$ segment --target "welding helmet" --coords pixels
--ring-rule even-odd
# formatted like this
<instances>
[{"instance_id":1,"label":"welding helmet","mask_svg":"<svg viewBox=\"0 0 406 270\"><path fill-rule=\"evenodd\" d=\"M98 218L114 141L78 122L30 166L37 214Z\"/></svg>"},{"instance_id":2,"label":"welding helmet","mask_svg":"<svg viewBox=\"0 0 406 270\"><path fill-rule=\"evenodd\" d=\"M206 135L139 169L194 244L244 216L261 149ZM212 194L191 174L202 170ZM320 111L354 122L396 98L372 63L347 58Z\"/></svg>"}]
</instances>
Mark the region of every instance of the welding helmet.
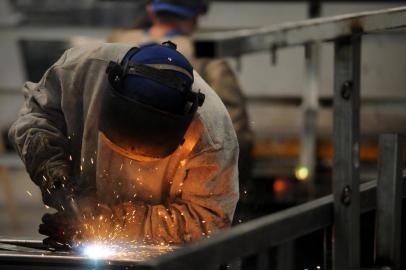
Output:
<instances>
[{"instance_id":1,"label":"welding helmet","mask_svg":"<svg viewBox=\"0 0 406 270\"><path fill-rule=\"evenodd\" d=\"M110 62L106 71L110 85L103 94L98 125L103 137L113 150L127 157L134 159L141 157L157 159L164 158L172 153L183 143L185 134L198 108L204 101L204 94L192 91L193 77L193 68L185 57L177 51L174 43L168 41L161 44L150 44L137 48L132 48L125 56L121 63Z\"/></svg>"},{"instance_id":2,"label":"welding helmet","mask_svg":"<svg viewBox=\"0 0 406 270\"><path fill-rule=\"evenodd\" d=\"M153 0L151 4L153 13L166 12L174 14L181 17L188 18L196 16L201 14L205 14L208 9L208 0Z\"/></svg>"}]
</instances>

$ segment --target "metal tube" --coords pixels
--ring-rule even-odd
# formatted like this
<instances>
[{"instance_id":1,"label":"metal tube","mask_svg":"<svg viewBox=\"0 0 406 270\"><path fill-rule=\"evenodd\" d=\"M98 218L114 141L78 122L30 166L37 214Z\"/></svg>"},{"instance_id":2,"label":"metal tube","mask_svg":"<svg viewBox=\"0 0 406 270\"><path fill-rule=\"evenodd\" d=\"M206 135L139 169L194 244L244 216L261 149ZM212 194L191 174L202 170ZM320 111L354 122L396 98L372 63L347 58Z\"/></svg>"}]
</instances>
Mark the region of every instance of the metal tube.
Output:
<instances>
[{"instance_id":1,"label":"metal tube","mask_svg":"<svg viewBox=\"0 0 406 270\"><path fill-rule=\"evenodd\" d=\"M397 8L387 9L382 10L356 13L323 18L314 19L288 23L255 29L247 29L241 30L198 34L194 40L195 48L195 52L198 57L225 57L270 50L268 48L280 48L307 44L311 42L324 41L329 41L351 35L355 29L360 32L367 33L404 27L406 26L406 7L401 7Z\"/></svg>"},{"instance_id":2,"label":"metal tube","mask_svg":"<svg viewBox=\"0 0 406 270\"><path fill-rule=\"evenodd\" d=\"M378 181L377 186L377 210L376 233L376 251L375 266L388 266L395 270L400 270L400 249L401 219L402 187L402 174L404 158L403 157L403 143L400 135L394 134L385 134L380 136L379 141Z\"/></svg>"},{"instance_id":3,"label":"metal tube","mask_svg":"<svg viewBox=\"0 0 406 270\"><path fill-rule=\"evenodd\" d=\"M334 88L334 149L333 168L334 220L335 220L333 252L333 269L358 268L360 263L360 205L359 182L359 169L360 165L359 156L359 120L360 114L359 110L360 104L360 70L361 36L357 35L340 39L335 42L335 65Z\"/></svg>"},{"instance_id":4,"label":"metal tube","mask_svg":"<svg viewBox=\"0 0 406 270\"><path fill-rule=\"evenodd\" d=\"M319 94L318 86L319 64L320 44L316 43L312 44L308 44L305 48L306 52L305 58L306 80L306 87L303 92L302 107L302 112L303 122L301 134L301 150L298 170L303 170L305 174L303 176L307 179L300 179L300 174L297 174L299 180L308 180L308 187L310 198L314 197L315 187L314 178L315 174L316 156L317 123L318 103L318 92Z\"/></svg>"}]
</instances>

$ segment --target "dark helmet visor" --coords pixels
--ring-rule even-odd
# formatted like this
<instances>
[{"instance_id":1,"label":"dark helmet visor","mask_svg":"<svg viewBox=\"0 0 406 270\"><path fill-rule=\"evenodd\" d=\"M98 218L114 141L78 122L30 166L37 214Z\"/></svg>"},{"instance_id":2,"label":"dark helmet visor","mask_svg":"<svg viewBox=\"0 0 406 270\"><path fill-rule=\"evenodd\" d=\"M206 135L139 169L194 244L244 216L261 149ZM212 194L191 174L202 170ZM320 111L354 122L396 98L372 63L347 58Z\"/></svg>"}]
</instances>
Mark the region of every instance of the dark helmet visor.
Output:
<instances>
[{"instance_id":1,"label":"dark helmet visor","mask_svg":"<svg viewBox=\"0 0 406 270\"><path fill-rule=\"evenodd\" d=\"M183 142L185 133L193 119L194 111L184 115L173 114L159 110L131 99L122 95L112 88L108 87L103 93L98 123L99 130L112 142L127 152L136 155L158 158L163 158L174 152Z\"/></svg>"}]
</instances>

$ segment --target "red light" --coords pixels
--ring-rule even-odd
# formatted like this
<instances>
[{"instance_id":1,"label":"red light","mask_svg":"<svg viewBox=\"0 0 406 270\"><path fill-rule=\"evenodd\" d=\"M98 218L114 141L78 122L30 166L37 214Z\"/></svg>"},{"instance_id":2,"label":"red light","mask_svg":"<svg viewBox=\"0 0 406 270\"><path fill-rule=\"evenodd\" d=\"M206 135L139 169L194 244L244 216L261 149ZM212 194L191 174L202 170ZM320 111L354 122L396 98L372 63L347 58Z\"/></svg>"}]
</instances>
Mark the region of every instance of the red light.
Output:
<instances>
[{"instance_id":1,"label":"red light","mask_svg":"<svg viewBox=\"0 0 406 270\"><path fill-rule=\"evenodd\" d=\"M286 191L288 187L288 185L284 179L279 178L275 180L273 184L273 188L275 193L281 193Z\"/></svg>"}]
</instances>

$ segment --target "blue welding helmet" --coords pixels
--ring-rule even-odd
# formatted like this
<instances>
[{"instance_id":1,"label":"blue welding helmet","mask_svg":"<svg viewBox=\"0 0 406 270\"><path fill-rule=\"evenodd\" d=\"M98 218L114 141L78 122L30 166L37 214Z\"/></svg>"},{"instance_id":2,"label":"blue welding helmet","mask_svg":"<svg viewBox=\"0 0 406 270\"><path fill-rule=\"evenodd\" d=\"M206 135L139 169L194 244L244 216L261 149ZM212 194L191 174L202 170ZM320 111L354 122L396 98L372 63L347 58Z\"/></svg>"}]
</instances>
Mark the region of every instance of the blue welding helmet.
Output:
<instances>
[{"instance_id":1,"label":"blue welding helmet","mask_svg":"<svg viewBox=\"0 0 406 270\"><path fill-rule=\"evenodd\" d=\"M153 13L166 12L174 14L181 17L188 18L196 16L200 14L206 13L208 9L208 0L153 0L151 4Z\"/></svg>"},{"instance_id":2,"label":"blue welding helmet","mask_svg":"<svg viewBox=\"0 0 406 270\"><path fill-rule=\"evenodd\" d=\"M157 159L166 157L172 153L183 143L185 134L194 117L198 107L204 103L204 94L192 91L193 77L193 68L184 56L176 50L176 45L169 41L162 44L150 44L137 48L132 48L120 63L111 62L106 70L110 87L103 94L98 126L102 134L113 150L129 158L136 159L140 157Z\"/></svg>"}]
</instances>

